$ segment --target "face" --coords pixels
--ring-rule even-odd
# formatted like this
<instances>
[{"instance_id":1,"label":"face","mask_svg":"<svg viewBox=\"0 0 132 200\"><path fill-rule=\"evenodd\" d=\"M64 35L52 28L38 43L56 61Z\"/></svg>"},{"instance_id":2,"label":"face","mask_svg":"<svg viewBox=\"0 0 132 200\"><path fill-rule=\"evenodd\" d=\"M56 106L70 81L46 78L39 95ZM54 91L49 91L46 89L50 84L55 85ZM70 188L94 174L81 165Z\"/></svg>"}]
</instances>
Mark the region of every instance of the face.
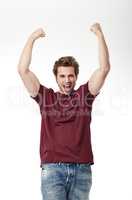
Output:
<instances>
[{"instance_id":1,"label":"face","mask_svg":"<svg viewBox=\"0 0 132 200\"><path fill-rule=\"evenodd\" d=\"M74 89L76 82L77 79L75 74L74 69L72 66L64 67L66 66L59 66L57 70L57 75L56 80L59 87L61 93L68 94Z\"/></svg>"}]
</instances>

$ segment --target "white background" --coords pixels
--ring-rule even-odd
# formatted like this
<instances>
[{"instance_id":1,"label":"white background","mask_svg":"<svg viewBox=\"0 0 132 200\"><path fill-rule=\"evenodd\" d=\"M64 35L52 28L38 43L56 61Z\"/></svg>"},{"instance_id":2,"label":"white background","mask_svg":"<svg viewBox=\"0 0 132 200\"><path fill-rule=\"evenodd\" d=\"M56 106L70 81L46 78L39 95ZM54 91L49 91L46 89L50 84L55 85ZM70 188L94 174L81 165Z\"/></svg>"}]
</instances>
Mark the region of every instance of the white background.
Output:
<instances>
[{"instance_id":1,"label":"white background","mask_svg":"<svg viewBox=\"0 0 132 200\"><path fill-rule=\"evenodd\" d=\"M101 0L94 0L90 1L86 0L51 0L35 1L31 0L15 1L16 0L8 1L0 1L0 96L0 195L0 199L5 200L9 199L18 200L41 200L40 185L40 160L39 156L40 116L38 105L29 96L17 72L17 66L20 55L28 36L36 29L42 27L46 33L46 38L42 38L37 41L34 46L32 58L31 69L37 76L41 83L56 90L58 89L52 72L52 68L55 60L62 56L71 55L77 59L80 65L80 74L75 89L81 84L86 82L97 67L99 67L98 56L98 42L96 36L89 30L91 25L97 21L101 24L109 48L111 64L111 70L99 95L93 105L92 121L91 126L93 150L95 163L92 167L93 175L93 183L90 195L90 200L112 200L132 200L132 194L131 186L132 178L132 149L131 145L132 141L131 114L132 108L131 104L132 96L131 92L132 88L132 62L131 58L132 46L132 32L131 17L132 4L130 0L113 0L109 1Z\"/></svg>"}]
</instances>

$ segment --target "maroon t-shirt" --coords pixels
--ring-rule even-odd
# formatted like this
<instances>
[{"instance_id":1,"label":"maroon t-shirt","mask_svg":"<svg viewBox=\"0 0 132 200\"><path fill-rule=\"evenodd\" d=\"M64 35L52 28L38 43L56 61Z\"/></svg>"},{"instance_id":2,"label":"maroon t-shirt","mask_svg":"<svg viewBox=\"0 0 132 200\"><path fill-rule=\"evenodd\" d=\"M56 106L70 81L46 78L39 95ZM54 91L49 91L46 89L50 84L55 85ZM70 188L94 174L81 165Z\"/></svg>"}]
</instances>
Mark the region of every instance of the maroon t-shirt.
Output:
<instances>
[{"instance_id":1,"label":"maroon t-shirt","mask_svg":"<svg viewBox=\"0 0 132 200\"><path fill-rule=\"evenodd\" d=\"M73 90L70 95L63 94L59 92L54 92L53 88L48 88L40 84L38 95L36 97L32 97L38 104L40 109L41 117L41 128L40 147L40 151L41 165L44 163L68 162L77 163L87 163L94 164L93 158L93 154L91 144L91 135L90 128L91 118L92 104L95 98L99 93L95 96L90 93L88 89L88 81L86 83L80 86L77 90Z\"/></svg>"}]
</instances>

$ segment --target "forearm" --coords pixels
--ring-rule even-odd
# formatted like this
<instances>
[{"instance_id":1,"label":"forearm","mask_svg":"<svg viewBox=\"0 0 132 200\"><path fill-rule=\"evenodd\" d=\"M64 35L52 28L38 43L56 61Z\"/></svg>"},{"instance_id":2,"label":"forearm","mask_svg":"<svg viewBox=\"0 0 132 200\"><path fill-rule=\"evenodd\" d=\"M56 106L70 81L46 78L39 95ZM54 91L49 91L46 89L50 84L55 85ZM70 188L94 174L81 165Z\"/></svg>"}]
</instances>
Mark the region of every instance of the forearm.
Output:
<instances>
[{"instance_id":1,"label":"forearm","mask_svg":"<svg viewBox=\"0 0 132 200\"><path fill-rule=\"evenodd\" d=\"M107 71L108 70L109 72L110 68L110 64L109 55L108 48L106 44L104 36L102 32L101 32L97 34L98 38L98 43L99 47L98 45L99 51L99 62L100 68Z\"/></svg>"},{"instance_id":2,"label":"forearm","mask_svg":"<svg viewBox=\"0 0 132 200\"><path fill-rule=\"evenodd\" d=\"M26 43L20 57L18 65L18 70L21 74L22 71L22 73L27 71L29 70L29 66L31 62L32 52L34 41L35 40L31 37L30 36Z\"/></svg>"}]
</instances>

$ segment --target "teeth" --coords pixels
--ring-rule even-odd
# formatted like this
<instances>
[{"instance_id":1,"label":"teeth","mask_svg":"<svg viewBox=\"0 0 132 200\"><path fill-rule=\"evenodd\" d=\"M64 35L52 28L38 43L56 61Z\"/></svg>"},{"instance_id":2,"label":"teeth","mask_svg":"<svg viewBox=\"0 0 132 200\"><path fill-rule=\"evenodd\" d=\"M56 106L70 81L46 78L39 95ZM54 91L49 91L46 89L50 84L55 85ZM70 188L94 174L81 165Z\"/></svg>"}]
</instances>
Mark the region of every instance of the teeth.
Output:
<instances>
[{"instance_id":1,"label":"teeth","mask_svg":"<svg viewBox=\"0 0 132 200\"><path fill-rule=\"evenodd\" d=\"M71 88L71 84L66 84L68 85L64 85L64 88L69 89Z\"/></svg>"}]
</instances>

